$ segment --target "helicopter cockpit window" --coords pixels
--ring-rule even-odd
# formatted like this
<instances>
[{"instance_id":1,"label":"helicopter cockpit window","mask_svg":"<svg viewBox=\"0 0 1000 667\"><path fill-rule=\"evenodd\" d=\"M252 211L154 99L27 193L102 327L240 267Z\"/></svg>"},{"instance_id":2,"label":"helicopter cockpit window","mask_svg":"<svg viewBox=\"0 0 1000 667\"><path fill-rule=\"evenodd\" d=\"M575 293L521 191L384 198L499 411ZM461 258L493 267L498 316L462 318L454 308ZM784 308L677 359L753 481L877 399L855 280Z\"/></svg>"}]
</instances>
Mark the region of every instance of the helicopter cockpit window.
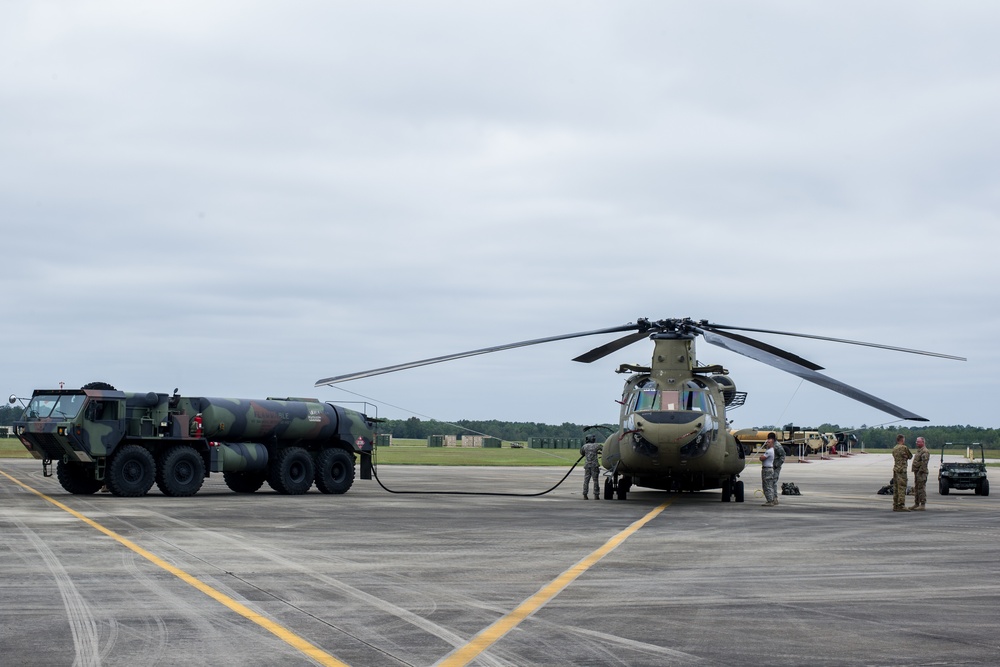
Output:
<instances>
[{"instance_id":1,"label":"helicopter cockpit window","mask_svg":"<svg viewBox=\"0 0 1000 667\"><path fill-rule=\"evenodd\" d=\"M633 404L632 409L636 411L661 410L661 402L660 393L655 382L651 380L648 380L637 386L633 398Z\"/></svg>"},{"instance_id":2,"label":"helicopter cockpit window","mask_svg":"<svg viewBox=\"0 0 1000 667\"><path fill-rule=\"evenodd\" d=\"M632 399L631 410L636 411L642 411L675 410L684 409L681 403L681 392L674 390L666 390L660 391L655 381L647 380L636 387Z\"/></svg>"},{"instance_id":3,"label":"helicopter cockpit window","mask_svg":"<svg viewBox=\"0 0 1000 667\"><path fill-rule=\"evenodd\" d=\"M691 411L703 412L714 416L716 413L716 406L708 390L693 380L686 383L684 390L682 391L680 400L681 404L679 409Z\"/></svg>"}]
</instances>

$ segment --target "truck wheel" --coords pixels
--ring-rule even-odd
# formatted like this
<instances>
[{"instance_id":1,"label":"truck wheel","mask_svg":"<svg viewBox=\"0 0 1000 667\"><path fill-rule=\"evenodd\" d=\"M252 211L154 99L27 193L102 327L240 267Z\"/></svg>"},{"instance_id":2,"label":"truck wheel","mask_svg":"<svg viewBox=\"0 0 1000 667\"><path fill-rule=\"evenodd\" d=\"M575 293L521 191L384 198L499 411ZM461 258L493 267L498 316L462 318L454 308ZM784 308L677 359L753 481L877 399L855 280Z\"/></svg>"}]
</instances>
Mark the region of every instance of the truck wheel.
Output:
<instances>
[{"instance_id":1,"label":"truck wheel","mask_svg":"<svg viewBox=\"0 0 1000 667\"><path fill-rule=\"evenodd\" d=\"M254 493L262 486L267 477L267 473L262 471L244 472L246 471L232 471L223 473L224 480L229 489L237 493Z\"/></svg>"},{"instance_id":2,"label":"truck wheel","mask_svg":"<svg viewBox=\"0 0 1000 667\"><path fill-rule=\"evenodd\" d=\"M156 480L157 486L164 495L176 497L190 496L195 494L202 486L205 475L205 468L203 459L193 447L184 445L174 447L168 450L161 460L157 469Z\"/></svg>"},{"instance_id":3,"label":"truck wheel","mask_svg":"<svg viewBox=\"0 0 1000 667\"><path fill-rule=\"evenodd\" d=\"M344 450L331 448L323 450L317 457L316 464L315 482L317 487L322 493L333 494L343 494L351 488L355 477L355 462L353 456Z\"/></svg>"},{"instance_id":4,"label":"truck wheel","mask_svg":"<svg viewBox=\"0 0 1000 667\"><path fill-rule=\"evenodd\" d=\"M312 486L315 474L313 459L307 451L299 447L291 447L280 450L269 466L268 483L278 493L289 495L297 495L306 493Z\"/></svg>"},{"instance_id":5,"label":"truck wheel","mask_svg":"<svg viewBox=\"0 0 1000 667\"><path fill-rule=\"evenodd\" d=\"M120 447L111 458L106 473L107 486L113 495L124 497L141 497L149 491L155 481L156 467L152 454L144 448L138 445L131 444Z\"/></svg>"},{"instance_id":6,"label":"truck wheel","mask_svg":"<svg viewBox=\"0 0 1000 667\"><path fill-rule=\"evenodd\" d=\"M983 479L978 487L978 491L980 495L985 496L989 496L989 484L987 479Z\"/></svg>"},{"instance_id":7,"label":"truck wheel","mask_svg":"<svg viewBox=\"0 0 1000 667\"><path fill-rule=\"evenodd\" d=\"M947 479L939 479L939 491L940 495L948 495L949 491L949 483Z\"/></svg>"},{"instance_id":8,"label":"truck wheel","mask_svg":"<svg viewBox=\"0 0 1000 667\"><path fill-rule=\"evenodd\" d=\"M62 487L71 494L87 495L96 493L103 485L102 481L94 479L93 469L88 466L69 464L59 459L56 468L56 476Z\"/></svg>"},{"instance_id":9,"label":"truck wheel","mask_svg":"<svg viewBox=\"0 0 1000 667\"><path fill-rule=\"evenodd\" d=\"M91 382L82 386L81 390L105 390L116 391L115 387L105 382Z\"/></svg>"}]
</instances>

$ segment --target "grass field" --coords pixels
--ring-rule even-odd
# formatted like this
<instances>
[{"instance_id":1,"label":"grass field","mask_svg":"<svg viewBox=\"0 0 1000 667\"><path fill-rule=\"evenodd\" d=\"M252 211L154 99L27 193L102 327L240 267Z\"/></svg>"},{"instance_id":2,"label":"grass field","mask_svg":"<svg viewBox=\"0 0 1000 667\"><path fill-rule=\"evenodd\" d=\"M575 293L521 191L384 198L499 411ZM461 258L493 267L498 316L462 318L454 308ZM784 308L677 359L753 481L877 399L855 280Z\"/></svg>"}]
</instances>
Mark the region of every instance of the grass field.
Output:
<instances>
[{"instance_id":1,"label":"grass field","mask_svg":"<svg viewBox=\"0 0 1000 667\"><path fill-rule=\"evenodd\" d=\"M0 438L0 458L31 458L31 456L17 438Z\"/></svg>"},{"instance_id":2,"label":"grass field","mask_svg":"<svg viewBox=\"0 0 1000 667\"><path fill-rule=\"evenodd\" d=\"M377 451L377 462L383 464L434 465L513 466L561 466L572 465L580 456L578 450L573 449L485 448L444 447L430 448L425 445L411 446L399 445L397 440L389 447L380 447Z\"/></svg>"}]
</instances>

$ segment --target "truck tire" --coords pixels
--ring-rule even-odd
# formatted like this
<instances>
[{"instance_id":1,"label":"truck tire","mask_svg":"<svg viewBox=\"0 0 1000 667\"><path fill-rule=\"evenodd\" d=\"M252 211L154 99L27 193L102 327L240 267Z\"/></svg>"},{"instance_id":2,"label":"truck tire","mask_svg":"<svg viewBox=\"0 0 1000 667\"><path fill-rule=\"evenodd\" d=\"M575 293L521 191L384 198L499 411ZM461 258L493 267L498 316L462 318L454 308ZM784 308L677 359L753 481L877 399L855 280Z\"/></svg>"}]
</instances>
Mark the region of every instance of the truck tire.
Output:
<instances>
[{"instance_id":1,"label":"truck tire","mask_svg":"<svg viewBox=\"0 0 1000 667\"><path fill-rule=\"evenodd\" d=\"M94 479L92 467L86 466L69 464L59 459L56 468L56 476L62 487L70 494L87 495L96 493L103 485L102 481Z\"/></svg>"},{"instance_id":2,"label":"truck tire","mask_svg":"<svg viewBox=\"0 0 1000 667\"><path fill-rule=\"evenodd\" d=\"M355 478L355 463L353 455L342 449L329 448L322 451L316 458L315 484L322 493L333 494L342 494L348 491L351 487Z\"/></svg>"},{"instance_id":3,"label":"truck tire","mask_svg":"<svg viewBox=\"0 0 1000 667\"><path fill-rule=\"evenodd\" d=\"M943 478L939 480L939 495L948 495L950 486L947 479Z\"/></svg>"},{"instance_id":4,"label":"truck tire","mask_svg":"<svg viewBox=\"0 0 1000 667\"><path fill-rule=\"evenodd\" d=\"M161 459L157 468L156 483L161 492L165 495L175 497L182 497L194 495L201 487L204 481L205 473L204 461L199 453L192 447L185 445L170 448Z\"/></svg>"},{"instance_id":5,"label":"truck tire","mask_svg":"<svg viewBox=\"0 0 1000 667\"><path fill-rule=\"evenodd\" d=\"M299 447L289 447L279 451L269 465L268 484L279 493L289 495L305 494L312 486L315 475L315 468L312 457L307 451Z\"/></svg>"},{"instance_id":6,"label":"truck tire","mask_svg":"<svg viewBox=\"0 0 1000 667\"><path fill-rule=\"evenodd\" d=\"M156 465L152 454L140 445L131 444L119 447L109 462L106 473L106 479L109 490L113 495L123 497L140 497L148 493L155 480L156 474Z\"/></svg>"},{"instance_id":7,"label":"truck tire","mask_svg":"<svg viewBox=\"0 0 1000 667\"><path fill-rule=\"evenodd\" d=\"M91 382L82 386L80 390L87 390L91 389L96 390L105 390L116 391L115 387L108 383L102 382Z\"/></svg>"},{"instance_id":8,"label":"truck tire","mask_svg":"<svg viewBox=\"0 0 1000 667\"><path fill-rule=\"evenodd\" d=\"M989 484L987 479L983 479L980 483L977 490L980 495L985 496L989 496Z\"/></svg>"},{"instance_id":9,"label":"truck tire","mask_svg":"<svg viewBox=\"0 0 1000 667\"><path fill-rule=\"evenodd\" d=\"M267 473L264 471L232 471L223 473L223 477L226 484L229 489L237 493L253 493L260 489L267 478Z\"/></svg>"}]
</instances>

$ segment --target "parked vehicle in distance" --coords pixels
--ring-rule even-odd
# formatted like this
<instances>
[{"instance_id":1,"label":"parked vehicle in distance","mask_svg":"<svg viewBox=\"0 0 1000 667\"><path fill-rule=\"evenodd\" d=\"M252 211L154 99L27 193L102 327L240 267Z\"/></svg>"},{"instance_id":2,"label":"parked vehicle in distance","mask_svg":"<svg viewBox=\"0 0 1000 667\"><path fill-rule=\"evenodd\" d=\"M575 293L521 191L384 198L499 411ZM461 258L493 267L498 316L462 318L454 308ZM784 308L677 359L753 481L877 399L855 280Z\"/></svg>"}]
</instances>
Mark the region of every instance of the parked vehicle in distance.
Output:
<instances>
[{"instance_id":1,"label":"parked vehicle in distance","mask_svg":"<svg viewBox=\"0 0 1000 667\"><path fill-rule=\"evenodd\" d=\"M946 443L942 446L940 466L938 476L940 495L948 495L951 490L974 490L976 495L989 496L989 486L985 461L985 452L981 443ZM945 448L950 447L967 447L971 461L945 462L944 457ZM979 461L974 460L975 450L978 446L980 459Z\"/></svg>"}]
</instances>

